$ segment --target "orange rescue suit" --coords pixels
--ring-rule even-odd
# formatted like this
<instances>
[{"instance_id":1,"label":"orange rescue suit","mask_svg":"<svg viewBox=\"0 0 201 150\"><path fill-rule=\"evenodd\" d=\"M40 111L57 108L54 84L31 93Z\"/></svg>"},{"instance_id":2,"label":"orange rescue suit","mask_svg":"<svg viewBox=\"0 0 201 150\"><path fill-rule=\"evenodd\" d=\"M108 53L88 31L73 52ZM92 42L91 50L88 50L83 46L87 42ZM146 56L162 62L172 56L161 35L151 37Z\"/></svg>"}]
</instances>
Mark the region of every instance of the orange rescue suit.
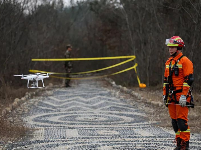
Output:
<instances>
[{"instance_id":1,"label":"orange rescue suit","mask_svg":"<svg viewBox=\"0 0 201 150\"><path fill-rule=\"evenodd\" d=\"M186 57L181 53L178 54L178 55L174 57L170 57L165 64L166 68L165 69L164 78L163 95L166 95L166 89L165 84L167 84L168 77L170 74L170 68L171 70L176 62L178 67L179 73L177 77L174 72L173 70L172 77L172 81L173 91L177 94L172 95L172 97L168 105L168 108L171 119L172 119L176 120L181 119L185 120L185 125L186 125L188 126L186 131L184 131L182 132L178 127L178 131L174 131L176 132L176 138L178 138L178 137L186 141L189 141L190 137L190 130L188 125L187 125L188 117L188 107L182 107L178 104L181 96L182 95L188 96L187 95L189 91L190 87L187 82L187 77L191 74L193 74L193 63ZM190 98L189 99L188 97L187 102L190 102ZM178 91L180 92L175 92Z\"/></svg>"}]
</instances>

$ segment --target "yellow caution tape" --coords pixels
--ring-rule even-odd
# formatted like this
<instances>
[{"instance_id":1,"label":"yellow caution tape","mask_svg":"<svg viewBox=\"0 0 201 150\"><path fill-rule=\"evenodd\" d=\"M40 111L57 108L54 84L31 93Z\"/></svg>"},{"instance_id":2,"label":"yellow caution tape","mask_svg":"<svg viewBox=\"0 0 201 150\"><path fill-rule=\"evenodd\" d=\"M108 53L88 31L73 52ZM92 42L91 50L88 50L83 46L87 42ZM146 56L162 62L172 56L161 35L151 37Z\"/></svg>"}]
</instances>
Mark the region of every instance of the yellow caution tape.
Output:
<instances>
[{"instance_id":1,"label":"yellow caution tape","mask_svg":"<svg viewBox=\"0 0 201 150\"><path fill-rule=\"evenodd\" d=\"M96 72L112 68L123 64L133 60L137 57L133 55L134 56L123 56L109 57L105 57L89 58L72 58L56 59L32 59L32 61L70 61L87 60L100 60L117 59L121 59L132 58L130 59L125 61L108 67L96 70L89 71L76 73L68 73L71 74L82 74ZM70 79L74 80L81 79L85 79L100 78L109 76L118 74L129 70L134 69L137 76L137 80L140 88L145 88L146 86L145 84L141 83L140 84L140 80L137 73L137 69L136 68L138 64L136 63L134 66L118 72L108 75L99 76L93 77L77 78L72 78L62 77L54 76L50 75L50 76L55 78ZM31 72L35 72L33 73L40 72L54 74L68 74L66 73L61 73L49 72L37 70L28 70Z\"/></svg>"},{"instance_id":2,"label":"yellow caution tape","mask_svg":"<svg viewBox=\"0 0 201 150\"><path fill-rule=\"evenodd\" d=\"M138 77L136 66L134 69L137 76L137 80L140 88L146 88L146 84L140 82L139 75Z\"/></svg>"},{"instance_id":3,"label":"yellow caution tape","mask_svg":"<svg viewBox=\"0 0 201 150\"><path fill-rule=\"evenodd\" d=\"M116 59L122 59L129 58L133 58L137 57L133 55L131 56L122 56L108 57L103 57L89 58L70 58L56 59L32 59L32 61L71 61L86 60L101 60Z\"/></svg>"},{"instance_id":4,"label":"yellow caution tape","mask_svg":"<svg viewBox=\"0 0 201 150\"><path fill-rule=\"evenodd\" d=\"M137 62L134 66L123 70L109 75L105 75L101 76L90 77L76 78L70 78L64 77L54 76L50 75L50 77L64 79L70 79L75 80L84 79L88 79L101 78L114 75L122 73L128 71L137 67Z\"/></svg>"},{"instance_id":5,"label":"yellow caution tape","mask_svg":"<svg viewBox=\"0 0 201 150\"><path fill-rule=\"evenodd\" d=\"M137 76L137 80L139 85L140 85L140 80L138 76L136 66L134 69Z\"/></svg>"},{"instance_id":6,"label":"yellow caution tape","mask_svg":"<svg viewBox=\"0 0 201 150\"><path fill-rule=\"evenodd\" d=\"M135 57L134 57L130 59L117 64L104 68L96 70L88 71L84 72L72 73L63 73L49 72L37 70L29 70L29 72L35 73L39 72L42 73L57 74L84 74L88 73L97 72L109 69L116 67L131 61L135 59Z\"/></svg>"}]
</instances>

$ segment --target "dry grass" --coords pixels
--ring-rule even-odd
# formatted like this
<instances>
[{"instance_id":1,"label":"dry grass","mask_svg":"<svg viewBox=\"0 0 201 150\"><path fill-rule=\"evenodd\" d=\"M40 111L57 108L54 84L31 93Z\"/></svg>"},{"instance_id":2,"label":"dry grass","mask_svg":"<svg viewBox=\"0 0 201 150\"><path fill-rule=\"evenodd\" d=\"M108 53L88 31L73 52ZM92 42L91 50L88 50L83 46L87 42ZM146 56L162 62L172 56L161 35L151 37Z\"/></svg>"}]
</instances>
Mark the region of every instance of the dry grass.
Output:
<instances>
[{"instance_id":1,"label":"dry grass","mask_svg":"<svg viewBox=\"0 0 201 150\"><path fill-rule=\"evenodd\" d=\"M1 94L0 99L0 105L4 107L9 105L9 104L13 103L14 99L16 98L20 98L24 96L26 92L27 92L29 91L25 88L18 88L16 89L10 86L5 86L1 88L0 89L0 96Z\"/></svg>"},{"instance_id":2,"label":"dry grass","mask_svg":"<svg viewBox=\"0 0 201 150\"><path fill-rule=\"evenodd\" d=\"M18 139L20 139L20 137L24 136L27 130L28 129L24 127L23 124L19 124L19 122L17 126L15 122L11 122L7 120L9 119L0 117L0 125L1 123L0 130L0 140L5 142L10 141L14 141Z\"/></svg>"},{"instance_id":3,"label":"dry grass","mask_svg":"<svg viewBox=\"0 0 201 150\"><path fill-rule=\"evenodd\" d=\"M15 140L19 138L26 133L26 129L22 123L21 121L20 124L18 120L18 123L15 122L16 118L14 118L7 116L2 117L1 113L3 109L13 103L14 99L16 98L20 98L25 95L25 94L28 90L24 88L17 88L15 89L11 86L5 83L3 79L0 79L0 82L2 86L0 88L0 125L0 140L3 141L10 141ZM9 118L7 117L11 118L12 119L7 119ZM11 120L13 121L11 122L10 120Z\"/></svg>"},{"instance_id":4,"label":"dry grass","mask_svg":"<svg viewBox=\"0 0 201 150\"><path fill-rule=\"evenodd\" d=\"M15 98L22 98L20 97L24 96L25 93L29 91L28 90L26 87L21 88L17 87L15 89L12 85L11 83L11 85L5 82L3 78L0 78L0 86L1 84L0 91L0 106L3 106L4 107L10 104L14 101Z\"/></svg>"}]
</instances>

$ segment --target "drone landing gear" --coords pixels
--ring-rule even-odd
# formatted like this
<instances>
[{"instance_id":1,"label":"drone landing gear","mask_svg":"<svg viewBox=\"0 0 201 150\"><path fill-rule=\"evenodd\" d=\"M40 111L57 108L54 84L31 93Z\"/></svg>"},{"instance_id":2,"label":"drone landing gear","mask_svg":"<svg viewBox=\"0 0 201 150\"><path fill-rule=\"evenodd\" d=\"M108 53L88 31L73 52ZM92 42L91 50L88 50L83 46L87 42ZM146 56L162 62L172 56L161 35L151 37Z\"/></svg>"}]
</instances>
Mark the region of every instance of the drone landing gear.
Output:
<instances>
[{"instance_id":1,"label":"drone landing gear","mask_svg":"<svg viewBox=\"0 0 201 150\"><path fill-rule=\"evenodd\" d=\"M29 86L29 82L28 80L27 87L30 88L44 88L44 86L45 88L44 83L42 79L42 87L39 87L38 85L38 81L33 81L31 85L32 86Z\"/></svg>"},{"instance_id":2,"label":"drone landing gear","mask_svg":"<svg viewBox=\"0 0 201 150\"><path fill-rule=\"evenodd\" d=\"M43 80L41 80L42 82L43 87L45 87L44 84Z\"/></svg>"},{"instance_id":3,"label":"drone landing gear","mask_svg":"<svg viewBox=\"0 0 201 150\"><path fill-rule=\"evenodd\" d=\"M29 88L40 88L38 86L38 82L37 81L33 81L30 87L29 85L29 81L28 79L27 86Z\"/></svg>"},{"instance_id":4,"label":"drone landing gear","mask_svg":"<svg viewBox=\"0 0 201 150\"><path fill-rule=\"evenodd\" d=\"M37 87L37 84L38 83L34 82L30 85L33 87Z\"/></svg>"}]
</instances>

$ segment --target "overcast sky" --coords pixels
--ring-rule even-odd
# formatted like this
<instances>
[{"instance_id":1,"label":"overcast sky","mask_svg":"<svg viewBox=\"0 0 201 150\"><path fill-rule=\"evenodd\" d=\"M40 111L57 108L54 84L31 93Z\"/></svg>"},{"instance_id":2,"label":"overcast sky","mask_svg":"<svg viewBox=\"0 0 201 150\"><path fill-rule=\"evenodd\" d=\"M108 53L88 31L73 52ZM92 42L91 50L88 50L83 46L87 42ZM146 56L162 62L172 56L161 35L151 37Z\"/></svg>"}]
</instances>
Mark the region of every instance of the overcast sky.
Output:
<instances>
[{"instance_id":1,"label":"overcast sky","mask_svg":"<svg viewBox=\"0 0 201 150\"><path fill-rule=\"evenodd\" d=\"M65 5L69 6L70 4L70 0L63 0ZM85 1L83 0L74 0L75 4L77 1Z\"/></svg>"},{"instance_id":2,"label":"overcast sky","mask_svg":"<svg viewBox=\"0 0 201 150\"><path fill-rule=\"evenodd\" d=\"M40 4L40 0L34 0L30 0L28 1L30 5L30 3L36 4L34 3L37 1L38 3L39 4ZM70 2L71 0L63 0L64 4L68 6L70 5ZM75 4L77 1L86 1L84 0L72 0ZM22 2L25 0L18 0L16 1ZM51 1L58 1L56 0L48 0Z\"/></svg>"}]
</instances>

